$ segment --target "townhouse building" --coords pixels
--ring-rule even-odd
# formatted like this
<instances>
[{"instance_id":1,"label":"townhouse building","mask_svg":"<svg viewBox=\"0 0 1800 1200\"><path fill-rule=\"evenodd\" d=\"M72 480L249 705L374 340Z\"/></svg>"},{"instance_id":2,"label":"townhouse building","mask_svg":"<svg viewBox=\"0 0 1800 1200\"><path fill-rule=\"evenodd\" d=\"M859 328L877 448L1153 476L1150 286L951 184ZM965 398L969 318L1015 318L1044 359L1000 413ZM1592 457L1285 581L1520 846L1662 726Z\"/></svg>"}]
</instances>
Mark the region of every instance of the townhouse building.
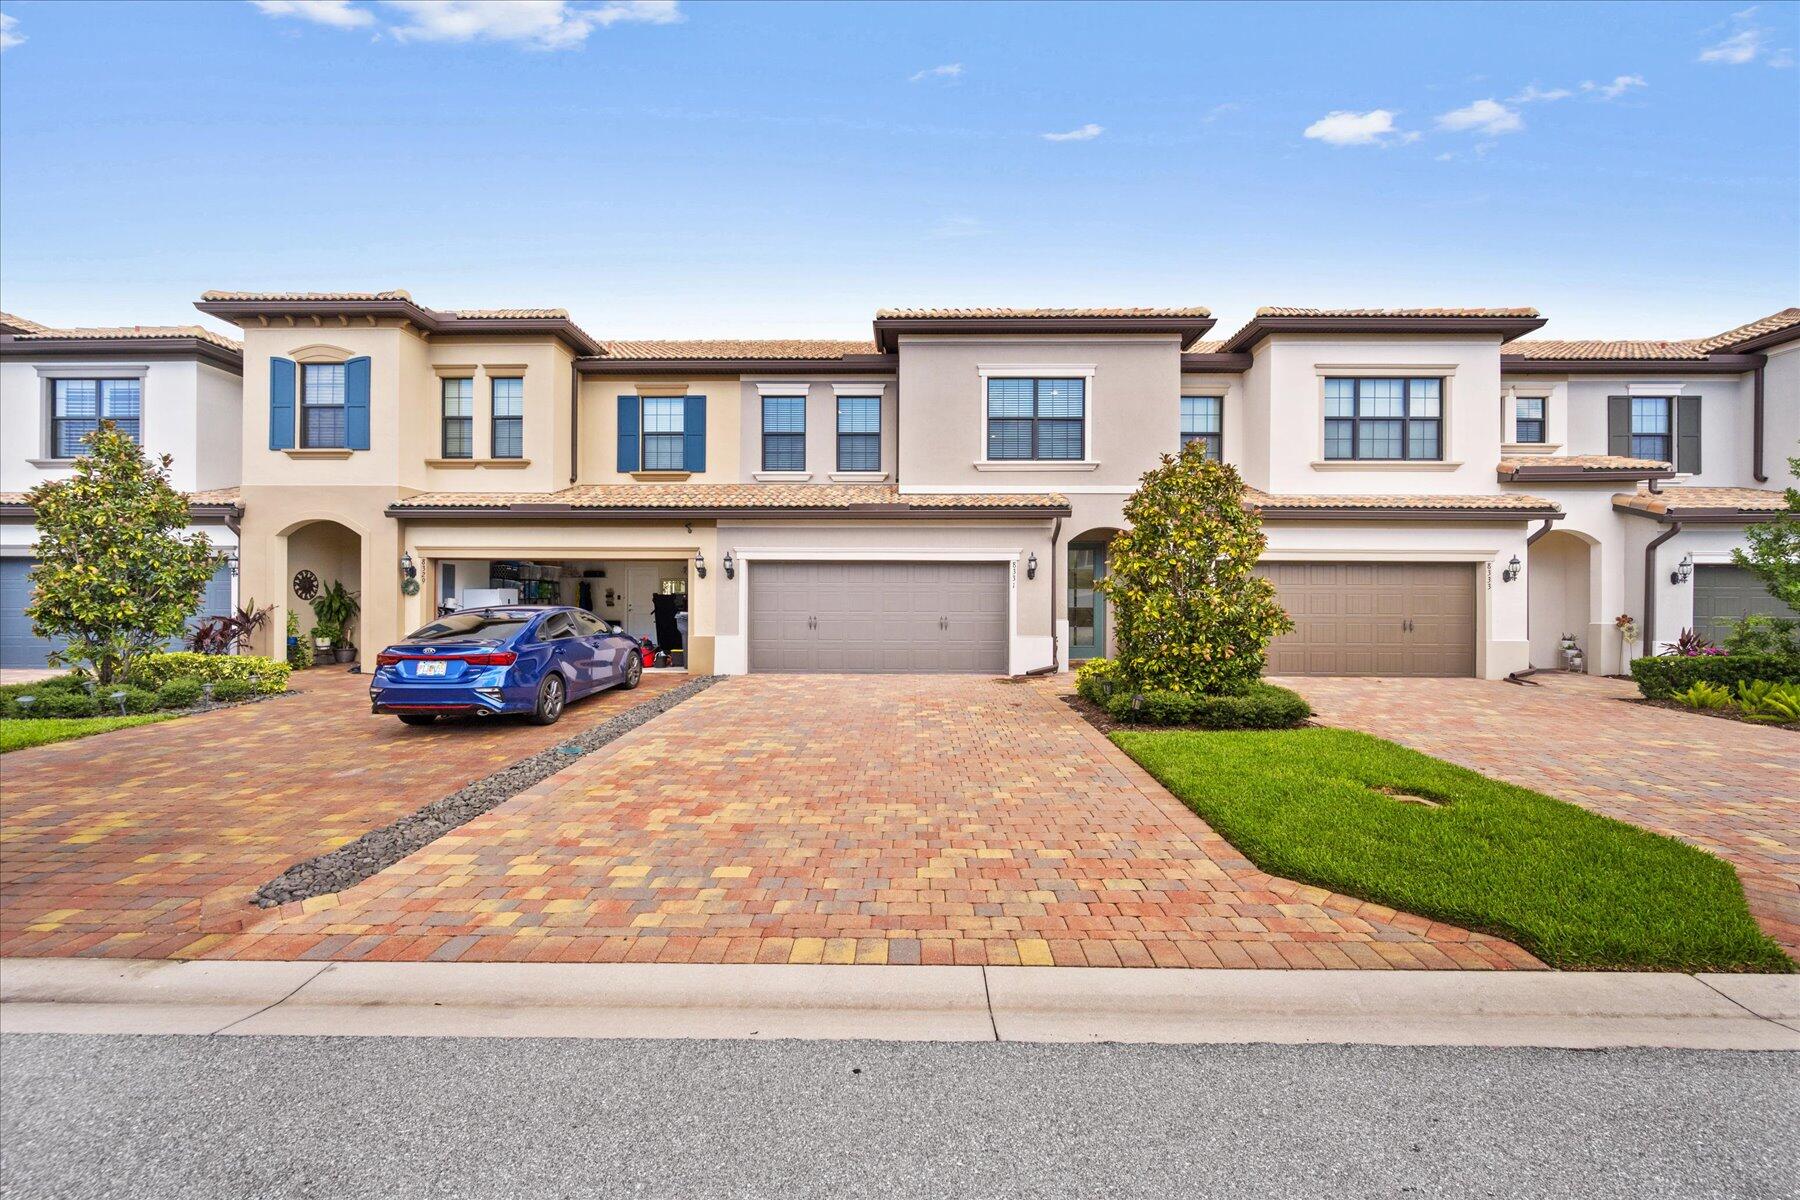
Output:
<instances>
[{"instance_id":1,"label":"townhouse building","mask_svg":"<svg viewBox=\"0 0 1800 1200\"><path fill-rule=\"evenodd\" d=\"M1159 457L1197 439L1242 471L1269 536L1265 567L1298 625L1271 653L1273 673L1500 676L1558 664L1565 634L1582 646L1588 671L1618 672L1626 652L1612 620L1630 612L1645 630L1640 652L1693 625L1718 636L1727 620L1774 604L1729 558L1746 526L1778 512L1800 434L1800 307L1712 336L1673 342L1550 341L1532 336L1546 323L1533 309L1265 310L1223 340L1206 308L890 310L876 314L870 340L600 341L558 309L440 311L390 293L207 293L197 307L242 330L241 591L286 611L332 580L361 593L361 660L446 606L506 595L576 604L650 634L659 596L680 596L687 612L686 666L695 671L1029 671L1059 668L1108 650L1111 624L1096 589L1129 492Z\"/></svg>"},{"instance_id":2,"label":"townhouse building","mask_svg":"<svg viewBox=\"0 0 1800 1200\"><path fill-rule=\"evenodd\" d=\"M133 437L153 456L170 455L172 485L190 496L190 521L229 559L212 578L196 616L229 613L237 601L235 567L242 444L242 354L237 342L197 325L57 328L0 312L0 667L42 667L57 642L36 637L24 611L30 595L36 528L25 494L42 481L67 477L84 447L81 439L105 418Z\"/></svg>"}]
</instances>

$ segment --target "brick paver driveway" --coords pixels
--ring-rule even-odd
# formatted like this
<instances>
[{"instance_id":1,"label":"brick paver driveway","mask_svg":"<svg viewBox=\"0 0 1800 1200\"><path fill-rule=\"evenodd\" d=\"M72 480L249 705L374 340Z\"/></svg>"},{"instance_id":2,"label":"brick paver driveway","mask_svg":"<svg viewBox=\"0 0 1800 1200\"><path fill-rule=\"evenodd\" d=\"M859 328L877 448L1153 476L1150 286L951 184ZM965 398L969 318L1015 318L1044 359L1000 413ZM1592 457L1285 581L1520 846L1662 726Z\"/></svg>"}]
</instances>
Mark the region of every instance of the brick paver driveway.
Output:
<instances>
[{"instance_id":1,"label":"brick paver driveway","mask_svg":"<svg viewBox=\"0 0 1800 1200\"><path fill-rule=\"evenodd\" d=\"M1535 677L1540 686L1448 679L1304 679L1283 681L1305 693L1323 723L1364 730L1480 771L1692 843L1734 863L1752 911L1763 928L1793 956L1800 957L1800 737L1792 732L1624 702L1638 693L1628 681L1546 673Z\"/></svg>"},{"instance_id":2,"label":"brick paver driveway","mask_svg":"<svg viewBox=\"0 0 1800 1200\"><path fill-rule=\"evenodd\" d=\"M82 953L147 957L197 954L263 914L248 903L255 890L294 862L336 847L529 754L539 751L686 678L654 672L635 693L611 692L575 703L557 726L541 728L513 722L411 728L367 712L367 676L317 670L295 677L295 696L0 756L0 954L54 956Z\"/></svg>"},{"instance_id":3,"label":"brick paver driveway","mask_svg":"<svg viewBox=\"0 0 1800 1200\"><path fill-rule=\"evenodd\" d=\"M471 960L827 962L1316 967L1498 967L1539 965L1516 946L1264 875L1059 700L1060 682L1017 683L983 678L745 676L728 680L336 898L322 898L212 948L214 956Z\"/></svg>"}]
</instances>

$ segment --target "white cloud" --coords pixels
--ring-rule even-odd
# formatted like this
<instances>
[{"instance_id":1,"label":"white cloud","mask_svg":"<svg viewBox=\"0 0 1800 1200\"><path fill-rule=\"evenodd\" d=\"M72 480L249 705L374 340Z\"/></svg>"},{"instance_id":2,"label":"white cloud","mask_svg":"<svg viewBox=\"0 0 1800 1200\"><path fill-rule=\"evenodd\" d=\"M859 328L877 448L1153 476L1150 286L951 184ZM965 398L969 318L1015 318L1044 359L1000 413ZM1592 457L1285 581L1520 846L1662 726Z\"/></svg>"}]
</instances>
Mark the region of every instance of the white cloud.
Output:
<instances>
[{"instance_id":1,"label":"white cloud","mask_svg":"<svg viewBox=\"0 0 1800 1200\"><path fill-rule=\"evenodd\" d=\"M1542 89L1534 82L1515 95L1508 98L1508 103L1520 104L1558 101L1569 97L1574 94L1570 89L1564 88Z\"/></svg>"},{"instance_id":2,"label":"white cloud","mask_svg":"<svg viewBox=\"0 0 1800 1200\"><path fill-rule=\"evenodd\" d=\"M1055 142L1089 141L1099 137L1104 131L1104 127L1094 123L1087 123L1077 128L1062 132L1047 132L1040 135L1044 140Z\"/></svg>"},{"instance_id":3,"label":"white cloud","mask_svg":"<svg viewBox=\"0 0 1800 1200\"><path fill-rule=\"evenodd\" d=\"M387 6L406 17L406 23L394 27L394 35L401 41L441 41L464 42L474 40L513 41L544 49L562 49L582 44L593 30L621 23L669 24L682 19L677 0L613 0L594 6L578 6L563 0L386 0Z\"/></svg>"},{"instance_id":4,"label":"white cloud","mask_svg":"<svg viewBox=\"0 0 1800 1200\"><path fill-rule=\"evenodd\" d=\"M1633 89L1647 87L1644 77L1637 75L1618 75L1611 82L1603 84L1585 80L1581 85L1581 90L1602 100L1609 101L1616 99Z\"/></svg>"},{"instance_id":5,"label":"white cloud","mask_svg":"<svg viewBox=\"0 0 1800 1200\"><path fill-rule=\"evenodd\" d=\"M1385 144L1386 139L1400 135L1393 122L1396 114L1389 110L1378 109L1363 113L1346 110L1337 110L1307 126L1303 136L1337 146L1372 145ZM1401 140L1416 140L1411 135Z\"/></svg>"},{"instance_id":6,"label":"white cloud","mask_svg":"<svg viewBox=\"0 0 1800 1200\"><path fill-rule=\"evenodd\" d=\"M919 82L934 78L953 79L961 77L965 71L962 63L948 63L918 71L910 77L910 82Z\"/></svg>"},{"instance_id":7,"label":"white cloud","mask_svg":"<svg viewBox=\"0 0 1800 1200\"><path fill-rule=\"evenodd\" d=\"M376 22L374 14L365 9L357 7L349 0L251 0L260 11L271 17L292 17L337 28L346 29L367 26Z\"/></svg>"},{"instance_id":8,"label":"white cloud","mask_svg":"<svg viewBox=\"0 0 1800 1200\"><path fill-rule=\"evenodd\" d=\"M16 32L18 22L15 17L5 14L0 14L0 50L11 49L26 40L24 36Z\"/></svg>"},{"instance_id":9,"label":"white cloud","mask_svg":"<svg viewBox=\"0 0 1800 1200\"><path fill-rule=\"evenodd\" d=\"M1794 65L1795 57L1792 48L1778 48L1770 44L1771 28L1753 23L1759 7L1753 6L1731 14L1727 22L1711 27L1715 32L1722 27L1735 30L1722 40L1703 49L1698 56L1699 62L1724 65L1744 65L1760 61L1771 67L1786 68Z\"/></svg>"},{"instance_id":10,"label":"white cloud","mask_svg":"<svg viewBox=\"0 0 1800 1200\"><path fill-rule=\"evenodd\" d=\"M1524 123L1518 112L1488 97L1475 101L1464 107L1440 115L1436 122L1440 129L1458 132L1474 132L1491 136L1523 130Z\"/></svg>"}]
</instances>

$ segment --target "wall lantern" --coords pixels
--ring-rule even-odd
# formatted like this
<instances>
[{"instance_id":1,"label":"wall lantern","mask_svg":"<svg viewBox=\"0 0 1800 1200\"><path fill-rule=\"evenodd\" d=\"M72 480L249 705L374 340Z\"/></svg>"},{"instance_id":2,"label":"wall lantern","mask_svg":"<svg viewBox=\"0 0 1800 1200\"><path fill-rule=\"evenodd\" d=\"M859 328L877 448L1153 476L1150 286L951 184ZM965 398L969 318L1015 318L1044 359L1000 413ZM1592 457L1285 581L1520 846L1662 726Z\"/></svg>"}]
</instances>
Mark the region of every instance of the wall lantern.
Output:
<instances>
[{"instance_id":1,"label":"wall lantern","mask_svg":"<svg viewBox=\"0 0 1800 1200\"><path fill-rule=\"evenodd\" d=\"M226 563L231 577L236 578L239 574L240 561L238 549L234 547L226 553Z\"/></svg>"},{"instance_id":2,"label":"wall lantern","mask_svg":"<svg viewBox=\"0 0 1800 1200\"><path fill-rule=\"evenodd\" d=\"M735 578L735 561L732 552L728 549L725 554L723 560L723 565L725 576L728 580Z\"/></svg>"},{"instance_id":3,"label":"wall lantern","mask_svg":"<svg viewBox=\"0 0 1800 1200\"><path fill-rule=\"evenodd\" d=\"M697 550L694 560L695 569L698 578L703 579L707 576L707 568L703 552Z\"/></svg>"},{"instance_id":4,"label":"wall lantern","mask_svg":"<svg viewBox=\"0 0 1800 1200\"><path fill-rule=\"evenodd\" d=\"M1038 569L1038 559L1034 551L1029 557L1027 564L1027 579L1035 579Z\"/></svg>"},{"instance_id":5,"label":"wall lantern","mask_svg":"<svg viewBox=\"0 0 1800 1200\"><path fill-rule=\"evenodd\" d=\"M1502 574L1503 581L1511 583L1516 580L1521 573L1522 565L1520 559L1514 555Z\"/></svg>"},{"instance_id":6,"label":"wall lantern","mask_svg":"<svg viewBox=\"0 0 1800 1200\"><path fill-rule=\"evenodd\" d=\"M1693 565L1693 556L1691 551L1684 555L1670 576L1671 583L1676 584L1686 583L1691 577Z\"/></svg>"},{"instance_id":7,"label":"wall lantern","mask_svg":"<svg viewBox=\"0 0 1800 1200\"><path fill-rule=\"evenodd\" d=\"M403 553L400 562L400 567L403 577L410 578L415 578L417 574L417 568L409 551Z\"/></svg>"}]
</instances>

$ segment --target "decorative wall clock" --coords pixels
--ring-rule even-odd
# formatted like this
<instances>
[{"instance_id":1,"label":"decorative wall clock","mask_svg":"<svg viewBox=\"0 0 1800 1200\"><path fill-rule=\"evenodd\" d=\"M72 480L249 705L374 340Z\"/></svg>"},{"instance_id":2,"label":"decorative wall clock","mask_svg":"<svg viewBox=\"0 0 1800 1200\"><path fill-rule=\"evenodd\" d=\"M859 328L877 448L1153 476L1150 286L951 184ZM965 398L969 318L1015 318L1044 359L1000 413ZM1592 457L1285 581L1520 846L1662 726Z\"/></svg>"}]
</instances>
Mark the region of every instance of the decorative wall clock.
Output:
<instances>
[{"instance_id":1,"label":"decorative wall clock","mask_svg":"<svg viewBox=\"0 0 1800 1200\"><path fill-rule=\"evenodd\" d=\"M307 569L303 569L295 574L292 583L293 591L298 598L304 601L309 601L315 598L319 593L319 580L315 573Z\"/></svg>"}]
</instances>

